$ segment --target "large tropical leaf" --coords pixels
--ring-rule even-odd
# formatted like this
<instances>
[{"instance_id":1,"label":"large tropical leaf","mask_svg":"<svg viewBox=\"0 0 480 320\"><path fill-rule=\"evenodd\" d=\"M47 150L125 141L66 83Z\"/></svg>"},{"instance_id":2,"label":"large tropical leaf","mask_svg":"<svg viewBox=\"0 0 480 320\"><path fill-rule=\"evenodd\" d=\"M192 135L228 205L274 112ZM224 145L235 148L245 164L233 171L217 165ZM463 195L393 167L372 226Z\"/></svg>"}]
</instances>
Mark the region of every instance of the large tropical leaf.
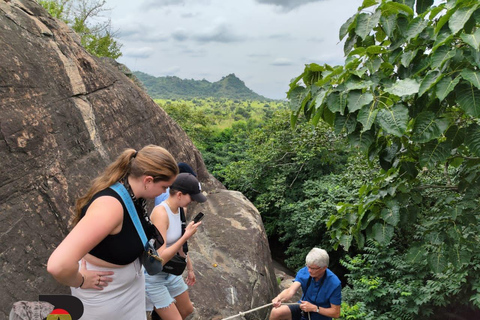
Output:
<instances>
[{"instance_id":1,"label":"large tropical leaf","mask_svg":"<svg viewBox=\"0 0 480 320\"><path fill-rule=\"evenodd\" d=\"M357 21L355 31L356 34L364 40L373 29L378 23L381 15L381 11L377 10L374 14L360 13L357 17Z\"/></svg>"},{"instance_id":2,"label":"large tropical leaf","mask_svg":"<svg viewBox=\"0 0 480 320\"><path fill-rule=\"evenodd\" d=\"M480 72L471 70L469 69L465 69L461 72L461 76L468 81L478 89L480 89Z\"/></svg>"},{"instance_id":3,"label":"large tropical leaf","mask_svg":"<svg viewBox=\"0 0 480 320\"><path fill-rule=\"evenodd\" d=\"M433 140L423 146L420 151L419 158L419 162L421 167L431 168L435 166L440 163L442 163L449 157L451 149L451 144L448 142L440 142L437 140Z\"/></svg>"},{"instance_id":4,"label":"large tropical leaf","mask_svg":"<svg viewBox=\"0 0 480 320\"><path fill-rule=\"evenodd\" d=\"M348 140L351 145L358 148L363 151L368 151L369 147L371 146L375 139L372 132L371 131L367 131L365 132L356 132L348 136Z\"/></svg>"},{"instance_id":5,"label":"large tropical leaf","mask_svg":"<svg viewBox=\"0 0 480 320\"><path fill-rule=\"evenodd\" d=\"M444 271L447 265L447 260L443 251L439 250L437 252L431 253L428 254L427 259L428 263L432 270L433 271L437 273L440 273Z\"/></svg>"},{"instance_id":6,"label":"large tropical leaf","mask_svg":"<svg viewBox=\"0 0 480 320\"><path fill-rule=\"evenodd\" d=\"M387 223L393 226L396 226L400 220L400 207L397 201L390 200L392 201L387 201L387 207L382 209L381 214L381 218Z\"/></svg>"},{"instance_id":7,"label":"large tropical leaf","mask_svg":"<svg viewBox=\"0 0 480 320\"><path fill-rule=\"evenodd\" d=\"M472 34L470 34L462 33L460 36L462 40L471 46L476 50L479 50L480 48L480 28L479 28Z\"/></svg>"},{"instance_id":8,"label":"large tropical leaf","mask_svg":"<svg viewBox=\"0 0 480 320\"><path fill-rule=\"evenodd\" d=\"M420 14L424 12L432 6L434 2L434 0L417 0L416 3L416 11L419 15Z\"/></svg>"},{"instance_id":9,"label":"large tropical leaf","mask_svg":"<svg viewBox=\"0 0 480 320\"><path fill-rule=\"evenodd\" d=\"M466 136L466 129L462 127L458 127L457 125L452 125L447 131L445 134L447 141L451 143L452 147L453 148L457 148L464 143Z\"/></svg>"},{"instance_id":10,"label":"large tropical leaf","mask_svg":"<svg viewBox=\"0 0 480 320\"><path fill-rule=\"evenodd\" d=\"M463 84L459 85L456 91L457 97L456 101L463 110L468 114L474 117L480 117L480 91L471 84L461 83Z\"/></svg>"},{"instance_id":11,"label":"large tropical leaf","mask_svg":"<svg viewBox=\"0 0 480 320\"><path fill-rule=\"evenodd\" d=\"M474 3L474 4L460 8L453 13L449 20L449 27L452 33L455 34L464 27L465 23L469 20L473 12L477 9L479 5L478 3Z\"/></svg>"},{"instance_id":12,"label":"large tropical leaf","mask_svg":"<svg viewBox=\"0 0 480 320\"><path fill-rule=\"evenodd\" d=\"M430 70L420 84L418 95L421 96L426 92L432 88L442 77L442 73L441 73L437 70Z\"/></svg>"},{"instance_id":13,"label":"large tropical leaf","mask_svg":"<svg viewBox=\"0 0 480 320\"><path fill-rule=\"evenodd\" d=\"M381 109L378 113L377 118L377 122L383 130L390 134L400 137L405 133L409 119L408 110L405 106L399 104L389 108Z\"/></svg>"},{"instance_id":14,"label":"large tropical leaf","mask_svg":"<svg viewBox=\"0 0 480 320\"><path fill-rule=\"evenodd\" d=\"M465 142L471 152L476 155L480 157L480 126L476 125L473 125L468 128L468 132L466 137Z\"/></svg>"},{"instance_id":15,"label":"large tropical leaf","mask_svg":"<svg viewBox=\"0 0 480 320\"><path fill-rule=\"evenodd\" d=\"M393 30L394 32L396 26L397 16L394 14L387 16L383 16L380 18L380 22L384 30L388 37L392 37L393 35Z\"/></svg>"},{"instance_id":16,"label":"large tropical leaf","mask_svg":"<svg viewBox=\"0 0 480 320\"><path fill-rule=\"evenodd\" d=\"M356 118L354 117L352 113L349 113L345 115L336 115L334 125L336 133L340 133L344 131L348 134L352 133L355 129L357 122Z\"/></svg>"},{"instance_id":17,"label":"large tropical leaf","mask_svg":"<svg viewBox=\"0 0 480 320\"><path fill-rule=\"evenodd\" d=\"M446 76L441 79L436 85L436 94L439 100L441 101L445 99L449 93L453 91L456 86L459 82L461 78L461 77L457 76L457 77L453 79L449 76Z\"/></svg>"},{"instance_id":18,"label":"large tropical leaf","mask_svg":"<svg viewBox=\"0 0 480 320\"><path fill-rule=\"evenodd\" d=\"M392 94L402 97L407 96L418 93L420 85L415 79L406 78L408 79L396 81L394 85L393 84L390 88L386 88L385 91Z\"/></svg>"},{"instance_id":19,"label":"large tropical leaf","mask_svg":"<svg viewBox=\"0 0 480 320\"><path fill-rule=\"evenodd\" d=\"M417 50L410 51L406 51L406 52L402 54L401 61L402 65L406 68L408 68L411 62L416 56L418 52L418 48Z\"/></svg>"},{"instance_id":20,"label":"large tropical leaf","mask_svg":"<svg viewBox=\"0 0 480 320\"><path fill-rule=\"evenodd\" d=\"M416 118L412 133L412 141L420 143L424 143L440 137L448 127L449 123L448 119L442 118L437 118L433 112L430 111L420 112Z\"/></svg>"},{"instance_id":21,"label":"large tropical leaf","mask_svg":"<svg viewBox=\"0 0 480 320\"><path fill-rule=\"evenodd\" d=\"M376 118L378 111L379 110L375 108L375 102L373 102L361 108L358 114L357 119L363 126L362 132L369 131Z\"/></svg>"},{"instance_id":22,"label":"large tropical leaf","mask_svg":"<svg viewBox=\"0 0 480 320\"><path fill-rule=\"evenodd\" d=\"M427 252L424 247L418 246L414 246L409 248L406 257L407 261L408 261L412 264L418 264L424 261L426 256Z\"/></svg>"},{"instance_id":23,"label":"large tropical leaf","mask_svg":"<svg viewBox=\"0 0 480 320\"><path fill-rule=\"evenodd\" d=\"M327 97L326 102L329 110L333 113L338 112L343 115L345 110L346 102L347 104L346 97L346 93L340 92L333 92Z\"/></svg>"},{"instance_id":24,"label":"large tropical leaf","mask_svg":"<svg viewBox=\"0 0 480 320\"><path fill-rule=\"evenodd\" d=\"M373 100L373 95L369 92L362 93L362 91L356 90L354 91L350 91L348 95L348 108L349 112L355 112L355 111L360 109L364 106L372 102Z\"/></svg>"},{"instance_id":25,"label":"large tropical leaf","mask_svg":"<svg viewBox=\"0 0 480 320\"><path fill-rule=\"evenodd\" d=\"M381 244L385 245L389 244L394 234L394 227L389 224L385 223L375 223L372 227L372 234L373 238Z\"/></svg>"},{"instance_id":26,"label":"large tropical leaf","mask_svg":"<svg viewBox=\"0 0 480 320\"><path fill-rule=\"evenodd\" d=\"M406 34L406 40L408 41L413 38L417 37L428 25L428 22L422 17L417 17L411 21L408 27Z\"/></svg>"},{"instance_id":27,"label":"large tropical leaf","mask_svg":"<svg viewBox=\"0 0 480 320\"><path fill-rule=\"evenodd\" d=\"M431 67L433 69L441 69L446 61L447 61L452 58L456 55L456 50L454 49L449 48L446 46L441 46L436 50L432 56Z\"/></svg>"}]
</instances>

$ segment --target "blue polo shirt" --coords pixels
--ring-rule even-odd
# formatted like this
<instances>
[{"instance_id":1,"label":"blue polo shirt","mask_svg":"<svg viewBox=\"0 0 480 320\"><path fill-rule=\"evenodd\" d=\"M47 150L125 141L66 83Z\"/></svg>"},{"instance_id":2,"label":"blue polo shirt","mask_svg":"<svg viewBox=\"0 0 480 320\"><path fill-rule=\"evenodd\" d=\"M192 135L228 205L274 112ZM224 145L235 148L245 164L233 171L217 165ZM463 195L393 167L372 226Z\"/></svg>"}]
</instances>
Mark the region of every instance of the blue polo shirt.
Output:
<instances>
[{"instance_id":1,"label":"blue polo shirt","mask_svg":"<svg viewBox=\"0 0 480 320\"><path fill-rule=\"evenodd\" d=\"M306 266L298 271L294 281L300 282L303 294L303 300L324 308L330 308L332 304L337 305L341 305L341 282L335 274L327 268L323 277L319 281L315 281L313 277L307 289L307 283L310 275ZM312 320L331 320L332 318L321 315L315 312L311 312L310 316Z\"/></svg>"}]
</instances>

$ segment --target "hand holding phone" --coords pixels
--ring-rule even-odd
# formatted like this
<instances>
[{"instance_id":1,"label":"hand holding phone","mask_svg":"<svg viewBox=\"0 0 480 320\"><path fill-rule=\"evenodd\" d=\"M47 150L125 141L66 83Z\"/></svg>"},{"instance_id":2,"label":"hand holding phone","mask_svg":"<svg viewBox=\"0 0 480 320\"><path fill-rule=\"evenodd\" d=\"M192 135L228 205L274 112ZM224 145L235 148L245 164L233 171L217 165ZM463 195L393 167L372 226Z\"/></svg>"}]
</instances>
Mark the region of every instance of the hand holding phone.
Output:
<instances>
[{"instance_id":1,"label":"hand holding phone","mask_svg":"<svg viewBox=\"0 0 480 320\"><path fill-rule=\"evenodd\" d=\"M204 213L200 212L194 217L193 222L196 223L197 223L203 219L204 215Z\"/></svg>"}]
</instances>

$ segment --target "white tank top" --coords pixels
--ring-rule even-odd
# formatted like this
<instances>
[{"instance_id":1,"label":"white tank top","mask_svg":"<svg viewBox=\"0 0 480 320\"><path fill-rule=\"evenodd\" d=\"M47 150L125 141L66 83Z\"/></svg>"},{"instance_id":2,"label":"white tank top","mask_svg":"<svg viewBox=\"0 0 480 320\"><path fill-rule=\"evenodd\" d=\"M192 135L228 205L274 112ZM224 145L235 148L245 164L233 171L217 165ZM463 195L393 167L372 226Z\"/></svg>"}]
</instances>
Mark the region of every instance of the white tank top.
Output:
<instances>
[{"instance_id":1,"label":"white tank top","mask_svg":"<svg viewBox=\"0 0 480 320\"><path fill-rule=\"evenodd\" d=\"M177 213L173 213L168 205L164 200L160 205L164 206L166 210L169 220L169 226L167 230L166 240L167 244L167 247L169 247L180 239L182 235L182 230L180 212L180 207L177 211Z\"/></svg>"}]
</instances>

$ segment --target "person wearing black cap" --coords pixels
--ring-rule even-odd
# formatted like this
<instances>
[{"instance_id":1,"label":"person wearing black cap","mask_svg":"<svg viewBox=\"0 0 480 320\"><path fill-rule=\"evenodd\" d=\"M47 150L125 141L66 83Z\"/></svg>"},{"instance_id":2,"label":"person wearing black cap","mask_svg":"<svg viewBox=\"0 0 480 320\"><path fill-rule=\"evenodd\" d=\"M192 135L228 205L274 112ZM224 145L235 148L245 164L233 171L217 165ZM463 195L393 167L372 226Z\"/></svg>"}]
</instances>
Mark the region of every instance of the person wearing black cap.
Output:
<instances>
[{"instance_id":1,"label":"person wearing black cap","mask_svg":"<svg viewBox=\"0 0 480 320\"><path fill-rule=\"evenodd\" d=\"M179 169L179 173L190 173L196 177L197 177L196 173L194 171L191 166L184 162L180 162L177 164ZM162 202L168 198L169 194L169 189L166 189L168 190L164 193L160 195L155 198L155 206L159 205Z\"/></svg>"},{"instance_id":2,"label":"person wearing black cap","mask_svg":"<svg viewBox=\"0 0 480 320\"><path fill-rule=\"evenodd\" d=\"M198 227L202 222L190 222L186 228L185 233L182 234L182 222L180 216L180 208L187 207L192 201L205 202L207 199L202 192L200 183L194 175L190 173L180 173L172 185L170 186L169 197L159 205L153 209L150 219L157 228L165 240L164 244L158 251L165 264L177 253L182 256L186 256L183 250L183 245L196 231ZM190 300L188 290L188 285L194 285L196 281L191 260L187 257L187 264L188 276L187 274L186 284L181 275L177 276L163 271L155 275L151 275L145 274L145 280L147 300L151 301L154 306L154 311L160 316L162 320L171 320L184 319L193 312L193 306ZM195 232L189 233L187 232L193 228ZM156 316L152 314L152 318Z\"/></svg>"}]
</instances>

